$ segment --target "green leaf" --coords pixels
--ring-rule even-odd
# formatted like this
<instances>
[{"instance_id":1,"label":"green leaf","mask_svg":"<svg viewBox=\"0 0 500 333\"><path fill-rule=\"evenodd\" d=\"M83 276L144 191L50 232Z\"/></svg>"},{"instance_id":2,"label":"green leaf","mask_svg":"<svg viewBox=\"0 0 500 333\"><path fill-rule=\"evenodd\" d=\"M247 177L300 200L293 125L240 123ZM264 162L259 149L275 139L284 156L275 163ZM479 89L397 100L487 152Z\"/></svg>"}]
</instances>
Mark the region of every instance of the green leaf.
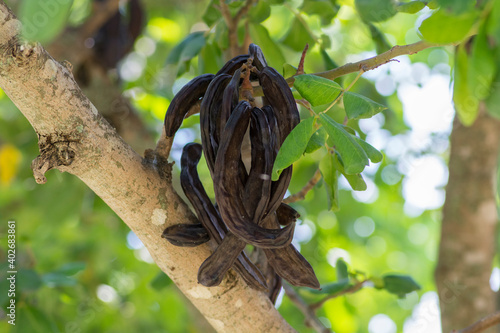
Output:
<instances>
[{"instance_id":1,"label":"green leaf","mask_svg":"<svg viewBox=\"0 0 500 333\"><path fill-rule=\"evenodd\" d=\"M207 43L202 49L198 58L199 66L199 74L211 73L215 74L222 66L222 53L217 44L215 43Z\"/></svg>"},{"instance_id":2,"label":"green leaf","mask_svg":"<svg viewBox=\"0 0 500 333\"><path fill-rule=\"evenodd\" d=\"M361 95L351 92L345 92L343 96L344 107L346 114L349 119L355 119L370 118L383 110L388 108L370 99L365 96Z\"/></svg>"},{"instance_id":3,"label":"green leaf","mask_svg":"<svg viewBox=\"0 0 500 333\"><path fill-rule=\"evenodd\" d=\"M486 32L486 26L483 24L480 28L477 35L474 37L473 42L470 60L471 62L468 75L468 82L471 92L472 90L479 100L483 100L489 96L491 85L497 70L497 64L495 60L494 50L490 46Z\"/></svg>"},{"instance_id":4,"label":"green leaf","mask_svg":"<svg viewBox=\"0 0 500 333\"><path fill-rule=\"evenodd\" d=\"M42 280L38 274L38 273L31 269L20 269L16 277L16 287L21 291L34 291L41 287L42 283Z\"/></svg>"},{"instance_id":5,"label":"green leaf","mask_svg":"<svg viewBox=\"0 0 500 333\"><path fill-rule=\"evenodd\" d=\"M383 158L383 154L375 148L365 141L358 137L354 136L353 136L355 140L363 149L372 163L377 163L381 162Z\"/></svg>"},{"instance_id":6,"label":"green leaf","mask_svg":"<svg viewBox=\"0 0 500 333\"><path fill-rule=\"evenodd\" d=\"M350 287L351 285L349 280L348 279L344 279L336 282L321 286L321 290L312 290L314 289L309 290L311 293L316 294L335 294L340 292Z\"/></svg>"},{"instance_id":7,"label":"green leaf","mask_svg":"<svg viewBox=\"0 0 500 333\"><path fill-rule=\"evenodd\" d=\"M399 12L405 13L414 14L425 8L426 4L426 2L422 1L411 1L409 2L399 2L397 5L396 10Z\"/></svg>"},{"instance_id":8,"label":"green leaf","mask_svg":"<svg viewBox=\"0 0 500 333\"><path fill-rule=\"evenodd\" d=\"M332 20L337 14L340 7L336 3L329 0L304 0L300 10L310 16L313 15L318 15L321 20L321 24L324 25L330 24Z\"/></svg>"},{"instance_id":9,"label":"green leaf","mask_svg":"<svg viewBox=\"0 0 500 333\"><path fill-rule=\"evenodd\" d=\"M57 269L57 272L70 276L74 275L81 271L83 271L86 267L86 263L84 262L74 262L65 264L64 265Z\"/></svg>"},{"instance_id":10,"label":"green leaf","mask_svg":"<svg viewBox=\"0 0 500 333\"><path fill-rule=\"evenodd\" d=\"M310 102L312 106L322 105L326 104L331 103L339 96L343 89L339 84L331 80L321 77L315 75L303 74L295 77L294 86L297 90L304 98Z\"/></svg>"},{"instance_id":11,"label":"green leaf","mask_svg":"<svg viewBox=\"0 0 500 333\"><path fill-rule=\"evenodd\" d=\"M270 5L265 1L260 1L250 9L248 15L250 21L257 23L259 23L265 20L270 16L271 12Z\"/></svg>"},{"instance_id":12,"label":"green leaf","mask_svg":"<svg viewBox=\"0 0 500 333\"><path fill-rule=\"evenodd\" d=\"M10 332L13 333L22 333L26 332L35 333L60 332L57 326L48 313L45 313L36 307L26 304L22 304L18 309L18 316L16 319L16 324Z\"/></svg>"},{"instance_id":13,"label":"green leaf","mask_svg":"<svg viewBox=\"0 0 500 333\"><path fill-rule=\"evenodd\" d=\"M191 60L194 57L199 54L199 53L205 44L206 41L204 36L204 32L195 32L190 34L182 41L172 49L168 57L167 56L166 64L177 64Z\"/></svg>"},{"instance_id":14,"label":"green leaf","mask_svg":"<svg viewBox=\"0 0 500 333\"><path fill-rule=\"evenodd\" d=\"M42 275L42 280L44 284L50 287L71 286L72 286L76 285L77 281L73 278L66 275L66 274L55 271L56 272L53 272Z\"/></svg>"},{"instance_id":15,"label":"green leaf","mask_svg":"<svg viewBox=\"0 0 500 333\"><path fill-rule=\"evenodd\" d=\"M283 75L286 79L287 78L291 77L297 73L297 67L294 66L290 64L286 63L285 63L283 67Z\"/></svg>"},{"instance_id":16,"label":"green leaf","mask_svg":"<svg viewBox=\"0 0 500 333\"><path fill-rule=\"evenodd\" d=\"M455 14L460 14L470 10L473 10L475 5L476 5L476 0L437 0L438 5L443 9L452 14L457 15Z\"/></svg>"},{"instance_id":17,"label":"green leaf","mask_svg":"<svg viewBox=\"0 0 500 333\"><path fill-rule=\"evenodd\" d=\"M327 137L327 133L324 127L322 127L316 131L312 136L306 148L305 153L309 154L317 150L322 147L324 147Z\"/></svg>"},{"instance_id":18,"label":"green leaf","mask_svg":"<svg viewBox=\"0 0 500 333\"><path fill-rule=\"evenodd\" d=\"M290 133L286 138L277 155L272 172L272 180L277 181L283 169L284 169L291 165L303 155L310 139L314 132L314 124L315 118L311 117L300 122Z\"/></svg>"},{"instance_id":19,"label":"green leaf","mask_svg":"<svg viewBox=\"0 0 500 333\"><path fill-rule=\"evenodd\" d=\"M407 294L417 290L420 290L421 288L413 279L412 277L403 275L385 275L383 277L384 285L384 289L391 293L398 295L398 297L403 297Z\"/></svg>"},{"instance_id":20,"label":"green leaf","mask_svg":"<svg viewBox=\"0 0 500 333\"><path fill-rule=\"evenodd\" d=\"M469 57L464 44L460 44L457 48L455 54L456 59L455 63L453 91L453 98L455 109L461 122L468 127L473 124L478 115L479 109L479 100L476 95L472 92L468 81L469 67Z\"/></svg>"},{"instance_id":21,"label":"green leaf","mask_svg":"<svg viewBox=\"0 0 500 333\"><path fill-rule=\"evenodd\" d=\"M320 51L325 67L326 70L330 70L338 67L338 66L328 54L325 49L321 48Z\"/></svg>"},{"instance_id":22,"label":"green leaf","mask_svg":"<svg viewBox=\"0 0 500 333\"><path fill-rule=\"evenodd\" d=\"M355 6L363 21L368 22L379 22L386 21L397 13L396 8L395 2L392 0L355 0Z\"/></svg>"},{"instance_id":23,"label":"green leaf","mask_svg":"<svg viewBox=\"0 0 500 333\"><path fill-rule=\"evenodd\" d=\"M372 24L370 23L366 23L369 28L372 39L375 43L376 50L377 54L380 54L391 49L392 46L389 43L385 37L385 35L376 27Z\"/></svg>"},{"instance_id":24,"label":"green leaf","mask_svg":"<svg viewBox=\"0 0 500 333\"><path fill-rule=\"evenodd\" d=\"M337 280L339 280L348 279L349 275L348 274L348 267L345 261L341 258L339 258L336 263L336 268Z\"/></svg>"},{"instance_id":25,"label":"green leaf","mask_svg":"<svg viewBox=\"0 0 500 333\"><path fill-rule=\"evenodd\" d=\"M497 74L491 86L491 92L488 98L486 100L485 99L487 112L491 115L499 119L500 119L500 71L497 71ZM499 183L498 181L499 185L500 187L500 181Z\"/></svg>"},{"instance_id":26,"label":"green leaf","mask_svg":"<svg viewBox=\"0 0 500 333\"><path fill-rule=\"evenodd\" d=\"M22 33L23 37L30 41L37 41L44 44L49 42L55 38L64 28L73 2L73 0L61 1L50 1L28 0L24 0L19 3L19 17L22 23Z\"/></svg>"},{"instance_id":27,"label":"green leaf","mask_svg":"<svg viewBox=\"0 0 500 333\"><path fill-rule=\"evenodd\" d=\"M488 18L487 23L487 34L490 38L494 40L497 47L500 43L500 1L494 1L493 3L493 7Z\"/></svg>"},{"instance_id":28,"label":"green leaf","mask_svg":"<svg viewBox=\"0 0 500 333\"><path fill-rule=\"evenodd\" d=\"M429 42L434 43L446 44L449 43L455 43L463 40L469 33L478 16L478 12L474 10L458 15L452 15L441 8L435 12L429 17L423 21L418 29L423 38Z\"/></svg>"},{"instance_id":29,"label":"green leaf","mask_svg":"<svg viewBox=\"0 0 500 333\"><path fill-rule=\"evenodd\" d=\"M358 191L363 191L367 189L367 186L361 174L352 175L346 174L346 173L344 169L343 162L336 151L335 153L332 160L333 166L333 167L341 173L343 174L346 179L349 183L352 189Z\"/></svg>"},{"instance_id":30,"label":"green leaf","mask_svg":"<svg viewBox=\"0 0 500 333\"><path fill-rule=\"evenodd\" d=\"M327 191L328 199L329 210L335 211L339 211L338 190L338 171L334 168L333 163L334 156L328 152L320 162L319 167Z\"/></svg>"},{"instance_id":31,"label":"green leaf","mask_svg":"<svg viewBox=\"0 0 500 333\"><path fill-rule=\"evenodd\" d=\"M268 0L268 1L271 6L276 5L280 5L284 3L286 1L284 0Z\"/></svg>"},{"instance_id":32,"label":"green leaf","mask_svg":"<svg viewBox=\"0 0 500 333\"><path fill-rule=\"evenodd\" d=\"M283 44L288 46L294 50L294 51L301 52L304 48L306 44L309 44L309 47L312 47L315 43L315 41L307 28L304 24L304 22L295 17L292 22L290 27L285 35L281 41Z\"/></svg>"},{"instance_id":33,"label":"green leaf","mask_svg":"<svg viewBox=\"0 0 500 333\"><path fill-rule=\"evenodd\" d=\"M285 63L285 59L280 49L273 39L271 39L268 31L265 27L260 24L255 23L251 23L249 27L250 35L252 39L256 44L260 46L266 56L266 60L268 61L269 65L275 68L282 68L283 64Z\"/></svg>"},{"instance_id":34,"label":"green leaf","mask_svg":"<svg viewBox=\"0 0 500 333\"><path fill-rule=\"evenodd\" d=\"M369 164L368 157L362 148L354 139L351 134L345 131L345 129L331 118L325 114L320 114L320 121L326 129L328 133L335 145L335 149L341 157L343 162L345 173L351 175L358 174L363 171L364 167Z\"/></svg>"},{"instance_id":35,"label":"green leaf","mask_svg":"<svg viewBox=\"0 0 500 333\"><path fill-rule=\"evenodd\" d=\"M211 26L218 20L222 17L221 13L222 12L215 7L219 5L219 0L212 0L206 10L202 17L202 19L209 27Z\"/></svg>"},{"instance_id":36,"label":"green leaf","mask_svg":"<svg viewBox=\"0 0 500 333\"><path fill-rule=\"evenodd\" d=\"M172 280L163 272L161 270L150 283L151 287L157 291L161 290L166 287L173 284Z\"/></svg>"}]
</instances>

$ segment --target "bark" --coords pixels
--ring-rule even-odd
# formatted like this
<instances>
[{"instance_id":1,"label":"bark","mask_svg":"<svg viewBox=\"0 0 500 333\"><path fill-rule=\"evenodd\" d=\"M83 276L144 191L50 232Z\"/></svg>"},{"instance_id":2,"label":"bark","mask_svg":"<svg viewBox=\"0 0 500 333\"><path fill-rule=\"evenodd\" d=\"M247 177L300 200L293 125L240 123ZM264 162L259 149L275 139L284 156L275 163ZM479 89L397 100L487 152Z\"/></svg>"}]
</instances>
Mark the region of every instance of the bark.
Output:
<instances>
[{"instance_id":1,"label":"bark","mask_svg":"<svg viewBox=\"0 0 500 333\"><path fill-rule=\"evenodd\" d=\"M35 177L40 184L46 181L44 172L53 168L76 175L109 205L142 241L158 265L200 311L218 332L293 332L293 330L275 309L265 294L249 288L238 276L231 272L219 287L207 288L197 284L197 271L203 260L211 254L208 245L191 248L181 248L173 246L160 237L165 227L173 224L195 220L194 216L172 187L169 165L155 164L150 160L144 160L127 145L111 126L106 122L78 87L70 70L52 58L39 44L29 45L19 43L20 23L4 3L0 0L0 86L29 121L38 135L41 155L33 162Z\"/></svg>"},{"instance_id":2,"label":"bark","mask_svg":"<svg viewBox=\"0 0 500 333\"><path fill-rule=\"evenodd\" d=\"M443 332L449 332L454 329L461 329L490 314L495 312L495 295L489 284L496 244L497 215L496 198L496 178L498 155L500 144L500 121L488 115L483 104L478 118L472 126L466 128L455 119L451 136L451 148L449 164L449 179L446 191L446 200L443 208L442 231L438 263L435 274L440 301ZM491 329L484 332L495 332Z\"/></svg>"}]
</instances>

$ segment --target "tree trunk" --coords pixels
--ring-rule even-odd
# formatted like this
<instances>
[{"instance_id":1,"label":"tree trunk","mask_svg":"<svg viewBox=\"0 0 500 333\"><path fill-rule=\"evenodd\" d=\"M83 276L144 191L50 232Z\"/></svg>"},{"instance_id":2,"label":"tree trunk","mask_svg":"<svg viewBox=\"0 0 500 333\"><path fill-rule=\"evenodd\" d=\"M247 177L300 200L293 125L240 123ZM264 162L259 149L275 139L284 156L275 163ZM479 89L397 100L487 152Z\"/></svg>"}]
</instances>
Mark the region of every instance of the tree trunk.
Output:
<instances>
[{"instance_id":1,"label":"tree trunk","mask_svg":"<svg viewBox=\"0 0 500 333\"><path fill-rule=\"evenodd\" d=\"M83 94L76 83L70 70L50 57L40 45L20 44L19 39L21 24L7 7L4 2L0 0L0 86L29 121L38 135L41 154L32 164L37 182L42 183L46 181L44 173L53 168L76 175L109 205L142 241L158 265L200 311L218 332L294 332L274 307L265 294L249 288L234 272L230 272L219 287L207 288L197 284L197 268L211 253L208 245L191 248L180 248L171 245L160 236L167 226L183 222L194 221L195 217L173 189L168 165L157 164L143 159L131 149L97 111L93 104Z\"/></svg>"},{"instance_id":2,"label":"tree trunk","mask_svg":"<svg viewBox=\"0 0 500 333\"><path fill-rule=\"evenodd\" d=\"M438 263L435 274L440 301L442 325L443 332L450 332L454 329L462 329L495 311L495 295L489 284L496 244L497 227L496 182L497 164L500 145L500 121L488 115L482 103L478 118L472 126L466 128L455 118L451 138L451 149L449 163L449 178L446 190L446 199L443 209L442 230ZM484 332L494 332L493 328Z\"/></svg>"}]
</instances>

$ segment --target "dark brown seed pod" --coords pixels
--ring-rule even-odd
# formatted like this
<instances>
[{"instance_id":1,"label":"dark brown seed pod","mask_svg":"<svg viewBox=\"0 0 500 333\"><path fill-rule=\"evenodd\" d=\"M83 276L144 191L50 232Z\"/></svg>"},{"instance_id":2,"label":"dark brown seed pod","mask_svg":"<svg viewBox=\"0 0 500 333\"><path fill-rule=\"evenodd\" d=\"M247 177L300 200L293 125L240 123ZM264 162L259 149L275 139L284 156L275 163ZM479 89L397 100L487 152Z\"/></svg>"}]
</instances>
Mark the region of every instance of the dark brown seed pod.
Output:
<instances>
[{"instance_id":1,"label":"dark brown seed pod","mask_svg":"<svg viewBox=\"0 0 500 333\"><path fill-rule=\"evenodd\" d=\"M200 107L200 127L203 150L212 178L214 175L214 165L217 147L214 147L211 138L211 126L213 131L215 124L211 124L217 117L221 107L224 90L231 78L231 76L224 74L220 74L214 78L206 90L206 92Z\"/></svg>"},{"instance_id":2,"label":"dark brown seed pod","mask_svg":"<svg viewBox=\"0 0 500 333\"><path fill-rule=\"evenodd\" d=\"M281 204L276 210L277 217L280 225L287 225L290 223L294 223L300 216L300 214L293 208L287 204L283 203L281 203Z\"/></svg>"},{"instance_id":3,"label":"dark brown seed pod","mask_svg":"<svg viewBox=\"0 0 500 333\"><path fill-rule=\"evenodd\" d=\"M246 54L244 55L239 55L229 60L216 74L216 75L225 74L233 75L237 69L241 68L242 65L246 63L250 55Z\"/></svg>"},{"instance_id":4,"label":"dark brown seed pod","mask_svg":"<svg viewBox=\"0 0 500 333\"><path fill-rule=\"evenodd\" d=\"M243 198L247 212L251 216L254 223L258 224L263 217L266 211L271 193L271 173L274 160L273 159L274 150L272 146L271 129L265 113L261 109L254 107L252 111L250 128L251 148L251 167L247 181L245 185L245 190L243 194Z\"/></svg>"},{"instance_id":5,"label":"dark brown seed pod","mask_svg":"<svg viewBox=\"0 0 500 333\"><path fill-rule=\"evenodd\" d=\"M211 238L215 240L217 244L221 244L228 232L218 212L207 195L199 178L196 168L202 153L202 148L200 144L194 143L189 143L184 147L181 159L181 185L186 196L193 206L196 212L198 218L210 235ZM255 289L262 290L267 290L267 285L265 279L259 270L250 260L241 249L238 253L237 259L234 263L234 268L242 277L249 286Z\"/></svg>"},{"instance_id":6,"label":"dark brown seed pod","mask_svg":"<svg viewBox=\"0 0 500 333\"><path fill-rule=\"evenodd\" d=\"M239 69L235 71L233 76L231 80L224 91L221 110L218 118L216 128L217 130L217 134L216 138L218 144L220 140L220 134L224 128L227 121L229 117L232 112L236 107L239 101L239 87L241 79L241 70Z\"/></svg>"},{"instance_id":7,"label":"dark brown seed pod","mask_svg":"<svg viewBox=\"0 0 500 333\"><path fill-rule=\"evenodd\" d=\"M204 226L200 223L196 224L179 224L171 226L165 229L162 235L162 237L168 240L172 244L177 246L188 247L194 247L202 244L209 241L210 237L207 231Z\"/></svg>"},{"instance_id":8,"label":"dark brown seed pod","mask_svg":"<svg viewBox=\"0 0 500 333\"><path fill-rule=\"evenodd\" d=\"M267 67L267 62L262 51L260 47L255 44L251 43L249 47L249 53L251 58L252 56L253 60L253 64L260 72L263 68Z\"/></svg>"},{"instance_id":9,"label":"dark brown seed pod","mask_svg":"<svg viewBox=\"0 0 500 333\"><path fill-rule=\"evenodd\" d=\"M300 122L300 118L296 103L292 93L285 79L272 67L266 67L260 72L259 81L262 87L265 98L268 104L272 106L277 118L280 134L279 146L281 146L286 137L296 125Z\"/></svg>"},{"instance_id":10,"label":"dark brown seed pod","mask_svg":"<svg viewBox=\"0 0 500 333\"><path fill-rule=\"evenodd\" d=\"M266 229L252 223L251 219L248 215L242 201L241 194L244 189L241 183L238 172L242 141L250 119L251 109L249 105L245 107L236 108L231 115L221 135L221 142L217 156L215 166L214 188L215 192L216 200L219 206L219 211L228 229L247 243L260 247L267 248L275 248L287 246L291 242L294 228L294 224L289 225L283 229Z\"/></svg>"},{"instance_id":11,"label":"dark brown seed pod","mask_svg":"<svg viewBox=\"0 0 500 333\"><path fill-rule=\"evenodd\" d=\"M166 112L164 123L167 137L173 137L175 133L180 127L184 118L188 113L191 107L197 103L204 95L210 83L214 79L214 74L203 74L193 79L184 86L176 95L172 100Z\"/></svg>"},{"instance_id":12,"label":"dark brown seed pod","mask_svg":"<svg viewBox=\"0 0 500 333\"><path fill-rule=\"evenodd\" d=\"M269 263L274 269L278 275L293 285L298 286L303 286L315 289L319 289L320 285L312 267L304 257L298 252L294 246L290 244L289 246L278 249L264 249L267 258ZM270 216L263 221L263 227L270 228L279 226L276 215L275 214Z\"/></svg>"}]
</instances>

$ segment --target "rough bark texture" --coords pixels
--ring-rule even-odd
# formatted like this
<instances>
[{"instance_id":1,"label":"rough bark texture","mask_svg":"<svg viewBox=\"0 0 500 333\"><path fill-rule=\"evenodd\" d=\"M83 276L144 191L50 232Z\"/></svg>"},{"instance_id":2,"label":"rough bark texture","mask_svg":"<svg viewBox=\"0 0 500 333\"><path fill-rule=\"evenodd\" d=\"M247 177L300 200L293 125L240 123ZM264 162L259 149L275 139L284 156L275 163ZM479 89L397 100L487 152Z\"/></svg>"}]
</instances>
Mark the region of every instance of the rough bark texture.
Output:
<instances>
[{"instance_id":1,"label":"rough bark texture","mask_svg":"<svg viewBox=\"0 0 500 333\"><path fill-rule=\"evenodd\" d=\"M446 199L443 209L442 231L437 268L435 274L440 301L443 332L449 332L453 329L461 329L490 314L495 311L495 294L491 289L489 283L495 251L497 230L496 183L497 162L500 145L500 121L487 115L482 105L479 117L471 127L465 127L455 119L451 136L451 148L449 164L449 179L446 191ZM493 328L484 332L494 332Z\"/></svg>"},{"instance_id":2,"label":"rough bark texture","mask_svg":"<svg viewBox=\"0 0 500 333\"><path fill-rule=\"evenodd\" d=\"M198 267L211 252L208 245L185 249L173 246L160 237L164 228L172 224L195 220L193 214L173 189L169 177L168 165L157 165L144 160L127 145L111 126L103 119L94 106L82 93L69 70L60 63L51 58L40 45L21 45L17 37L20 31L20 23L8 9L4 2L0 0L0 86L30 122L38 136L41 154L32 164L38 182L44 182L44 172L53 168L76 175L109 205L143 242L160 268L170 277L218 332L294 332L275 309L265 294L248 288L235 273L230 274L219 287L207 288L198 284L196 279Z\"/></svg>"}]
</instances>

